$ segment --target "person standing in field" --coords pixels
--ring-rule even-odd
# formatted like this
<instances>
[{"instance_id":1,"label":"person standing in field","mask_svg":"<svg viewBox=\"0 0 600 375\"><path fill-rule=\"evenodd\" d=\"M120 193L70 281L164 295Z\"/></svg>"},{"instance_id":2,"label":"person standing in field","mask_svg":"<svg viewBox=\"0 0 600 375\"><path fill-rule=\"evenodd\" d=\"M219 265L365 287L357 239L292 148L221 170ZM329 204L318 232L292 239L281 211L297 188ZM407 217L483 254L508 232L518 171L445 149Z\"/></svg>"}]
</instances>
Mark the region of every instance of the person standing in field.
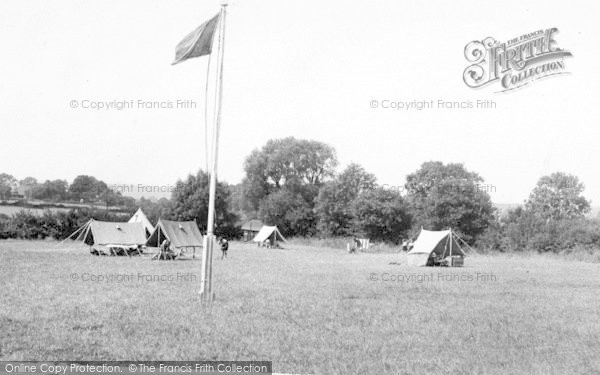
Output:
<instances>
[{"instance_id":1,"label":"person standing in field","mask_svg":"<svg viewBox=\"0 0 600 375\"><path fill-rule=\"evenodd\" d=\"M228 244L228 243L227 239L223 238L221 238L219 242L221 249L222 253L222 257L221 259L227 258Z\"/></svg>"}]
</instances>

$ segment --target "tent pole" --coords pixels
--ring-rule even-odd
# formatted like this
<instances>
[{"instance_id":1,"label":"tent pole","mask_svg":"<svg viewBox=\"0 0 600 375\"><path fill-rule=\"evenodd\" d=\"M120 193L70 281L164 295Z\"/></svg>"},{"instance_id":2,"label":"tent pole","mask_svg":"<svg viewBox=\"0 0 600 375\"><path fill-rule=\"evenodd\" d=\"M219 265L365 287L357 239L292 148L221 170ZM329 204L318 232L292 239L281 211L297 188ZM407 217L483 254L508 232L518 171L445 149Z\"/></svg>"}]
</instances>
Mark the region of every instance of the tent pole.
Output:
<instances>
[{"instance_id":1,"label":"tent pole","mask_svg":"<svg viewBox=\"0 0 600 375\"><path fill-rule=\"evenodd\" d=\"M442 255L442 259L446 258L445 257L448 246L448 242L449 240L447 236L446 241L446 242L444 246L444 253Z\"/></svg>"},{"instance_id":2,"label":"tent pole","mask_svg":"<svg viewBox=\"0 0 600 375\"><path fill-rule=\"evenodd\" d=\"M453 232L451 228L450 231L450 237L449 235L450 241L450 251L451 265L452 263L452 252L453 236Z\"/></svg>"},{"instance_id":3,"label":"tent pole","mask_svg":"<svg viewBox=\"0 0 600 375\"><path fill-rule=\"evenodd\" d=\"M83 240L85 244L85 240L87 237L88 232L89 234L91 223L93 219L91 219L84 225L85 231L85 233L82 232L82 233L80 233L77 238L76 241L79 240L79 239L81 235L83 233L83 234L82 242ZM92 247L93 245L93 244L89 246Z\"/></svg>"},{"instance_id":4,"label":"tent pole","mask_svg":"<svg viewBox=\"0 0 600 375\"><path fill-rule=\"evenodd\" d=\"M478 253L469 245L461 238L457 236L457 237L463 244L467 246L469 250L475 252L473 253Z\"/></svg>"},{"instance_id":5,"label":"tent pole","mask_svg":"<svg viewBox=\"0 0 600 375\"><path fill-rule=\"evenodd\" d=\"M91 223L89 221L88 224L86 227L85 233L84 234L82 239L84 242L87 237L87 235L89 232ZM79 239L79 236L76 238Z\"/></svg>"},{"instance_id":6,"label":"tent pole","mask_svg":"<svg viewBox=\"0 0 600 375\"><path fill-rule=\"evenodd\" d=\"M86 228L89 223L89 219L84 225L80 227L63 240L56 245L55 247L59 246L76 234L78 232Z\"/></svg>"}]
</instances>

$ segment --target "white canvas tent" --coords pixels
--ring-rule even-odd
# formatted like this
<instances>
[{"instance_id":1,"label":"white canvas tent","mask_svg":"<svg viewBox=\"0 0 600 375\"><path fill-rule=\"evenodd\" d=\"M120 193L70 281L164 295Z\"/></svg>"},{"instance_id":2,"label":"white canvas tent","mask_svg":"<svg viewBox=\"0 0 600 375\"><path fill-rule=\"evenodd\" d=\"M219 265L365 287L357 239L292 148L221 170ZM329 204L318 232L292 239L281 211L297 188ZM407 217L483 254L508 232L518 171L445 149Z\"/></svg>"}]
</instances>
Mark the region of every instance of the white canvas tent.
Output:
<instances>
[{"instance_id":1,"label":"white canvas tent","mask_svg":"<svg viewBox=\"0 0 600 375\"><path fill-rule=\"evenodd\" d=\"M172 221L160 219L157 224L155 230L148 239L145 245L152 247L161 247L163 240L167 239L170 243L170 247L177 250L176 256L178 256L187 249L192 248L193 252L193 257L195 257L196 248L200 248L203 247L203 237L195 221Z\"/></svg>"},{"instance_id":2,"label":"white canvas tent","mask_svg":"<svg viewBox=\"0 0 600 375\"><path fill-rule=\"evenodd\" d=\"M458 241L466 245L452 230L436 231L430 231L422 229L412 248L407 254L407 264L414 266L427 266L434 265L435 261L445 262L449 265L462 265L462 260L466 255Z\"/></svg>"},{"instance_id":3,"label":"white canvas tent","mask_svg":"<svg viewBox=\"0 0 600 375\"><path fill-rule=\"evenodd\" d=\"M146 232L146 236L147 238L153 233L155 228L154 227L143 212L140 207L135 214L130 218L128 222L131 223L142 223L143 226Z\"/></svg>"},{"instance_id":4,"label":"white canvas tent","mask_svg":"<svg viewBox=\"0 0 600 375\"><path fill-rule=\"evenodd\" d=\"M90 246L90 251L94 254L123 254L130 255L130 251L135 251L139 254L141 254L139 250L146 242L143 225L139 223L115 222L105 222L91 219L60 243L77 236L74 241L81 241Z\"/></svg>"},{"instance_id":5,"label":"white canvas tent","mask_svg":"<svg viewBox=\"0 0 600 375\"><path fill-rule=\"evenodd\" d=\"M268 240L270 240L270 246L276 246L278 240L285 242L286 241L282 234L278 230L277 226L263 226L254 238L253 241L259 244L259 245L263 243Z\"/></svg>"}]
</instances>

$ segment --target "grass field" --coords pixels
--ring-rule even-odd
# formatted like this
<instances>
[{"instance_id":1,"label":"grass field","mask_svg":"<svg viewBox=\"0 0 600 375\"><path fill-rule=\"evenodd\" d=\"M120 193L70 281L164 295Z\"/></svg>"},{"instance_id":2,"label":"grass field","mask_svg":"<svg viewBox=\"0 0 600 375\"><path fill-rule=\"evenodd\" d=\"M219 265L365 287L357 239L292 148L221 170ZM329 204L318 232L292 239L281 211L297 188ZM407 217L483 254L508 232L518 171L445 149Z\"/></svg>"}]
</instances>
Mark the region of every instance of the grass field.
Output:
<instances>
[{"instance_id":1,"label":"grass field","mask_svg":"<svg viewBox=\"0 0 600 375\"><path fill-rule=\"evenodd\" d=\"M11 216L21 211L31 212L32 213L40 216L44 213L45 209L37 208L27 208L16 206L12 206L0 205L0 214L5 214L3 215ZM57 212L61 211L63 212L67 212L70 210L66 208L49 208L49 210L53 212Z\"/></svg>"},{"instance_id":2,"label":"grass field","mask_svg":"<svg viewBox=\"0 0 600 375\"><path fill-rule=\"evenodd\" d=\"M473 256L466 259L464 268L408 268L403 254L349 254L335 249L291 246L284 250L258 249L249 244L231 243L228 260L215 259L216 302L210 308L199 305L200 260L152 261L145 257L93 257L84 249L55 248L55 242L5 241L0 242L0 359L5 360L242 360L272 360L276 372L327 374L545 374L600 373L600 265L540 256Z\"/></svg>"}]
</instances>

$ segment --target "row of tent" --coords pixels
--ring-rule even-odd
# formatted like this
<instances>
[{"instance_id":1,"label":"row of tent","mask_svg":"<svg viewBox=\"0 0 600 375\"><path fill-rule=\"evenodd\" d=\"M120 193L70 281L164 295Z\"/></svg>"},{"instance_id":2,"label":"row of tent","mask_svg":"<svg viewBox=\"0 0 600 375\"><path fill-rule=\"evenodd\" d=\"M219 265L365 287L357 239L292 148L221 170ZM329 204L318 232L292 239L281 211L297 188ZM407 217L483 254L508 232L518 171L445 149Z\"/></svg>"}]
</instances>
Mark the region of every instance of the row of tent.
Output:
<instances>
[{"instance_id":1,"label":"row of tent","mask_svg":"<svg viewBox=\"0 0 600 375\"><path fill-rule=\"evenodd\" d=\"M90 246L121 247L131 247L140 246L159 247L165 239L169 240L171 248L179 250L203 246L203 237L195 221L173 221L160 219L154 227L142 210L138 209L128 222L104 222L91 219L67 238L82 241ZM263 225L256 233L252 241L261 244L268 241L276 244L278 240L285 242L285 239L276 226L267 226Z\"/></svg>"},{"instance_id":2,"label":"row of tent","mask_svg":"<svg viewBox=\"0 0 600 375\"><path fill-rule=\"evenodd\" d=\"M104 222L91 219L67 238L81 241L90 246L121 247L129 247L144 246L158 247L165 239L169 240L171 247L179 250L203 246L203 237L195 221L173 221L160 219L156 225L152 225L140 208L128 222Z\"/></svg>"},{"instance_id":3,"label":"row of tent","mask_svg":"<svg viewBox=\"0 0 600 375\"><path fill-rule=\"evenodd\" d=\"M90 246L103 246L108 248L119 247L137 247L142 246L159 247L165 239L169 240L171 248L175 249L180 251L203 246L203 237L195 221L172 221L160 219L154 227L140 208L128 222L104 222L91 219L67 238L71 239L77 234L76 240L80 240ZM469 247L458 235L451 230L437 231L430 231L422 229L407 256L407 265L424 266L443 264L453 266L461 266L466 255L462 247ZM268 226L262 225L253 237L252 241L259 244L269 242L272 246L277 244L277 241L286 241L276 226ZM252 226L253 230L258 226Z\"/></svg>"}]
</instances>

